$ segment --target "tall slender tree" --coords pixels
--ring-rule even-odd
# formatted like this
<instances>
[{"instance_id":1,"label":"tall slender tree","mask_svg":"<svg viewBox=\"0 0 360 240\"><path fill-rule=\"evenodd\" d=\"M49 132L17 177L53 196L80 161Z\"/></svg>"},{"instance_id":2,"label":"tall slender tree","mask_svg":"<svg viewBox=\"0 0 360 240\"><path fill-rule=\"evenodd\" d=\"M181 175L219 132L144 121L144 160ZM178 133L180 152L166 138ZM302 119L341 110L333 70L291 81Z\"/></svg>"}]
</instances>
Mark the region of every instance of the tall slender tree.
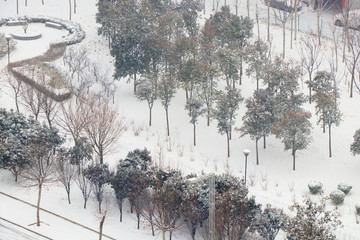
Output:
<instances>
[{"instance_id":1,"label":"tall slender tree","mask_svg":"<svg viewBox=\"0 0 360 240\"><path fill-rule=\"evenodd\" d=\"M236 111L238 110L240 102L244 101L239 90L235 89L236 88L227 87L225 92L221 92L218 97L217 103L215 111L214 116L218 123L217 126L220 134L226 134L227 140L227 156L230 157L230 143L232 131L232 126L234 125L236 116Z\"/></svg>"}]
</instances>

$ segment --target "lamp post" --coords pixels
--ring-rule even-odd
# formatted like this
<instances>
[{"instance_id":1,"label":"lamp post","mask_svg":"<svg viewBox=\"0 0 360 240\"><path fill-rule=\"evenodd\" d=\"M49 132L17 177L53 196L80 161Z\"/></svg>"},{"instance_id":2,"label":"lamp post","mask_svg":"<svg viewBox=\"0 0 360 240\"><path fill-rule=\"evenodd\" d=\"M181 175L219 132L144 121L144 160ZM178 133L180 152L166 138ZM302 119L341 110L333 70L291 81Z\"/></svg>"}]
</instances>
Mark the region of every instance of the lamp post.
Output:
<instances>
[{"instance_id":1,"label":"lamp post","mask_svg":"<svg viewBox=\"0 0 360 240\"><path fill-rule=\"evenodd\" d=\"M245 180L245 184L246 186L247 176L247 158L250 153L250 150L246 149L244 149L243 152L245 156L245 177L244 175Z\"/></svg>"},{"instance_id":2,"label":"lamp post","mask_svg":"<svg viewBox=\"0 0 360 240\"><path fill-rule=\"evenodd\" d=\"M10 64L10 41L11 37L12 36L8 35L4 38L6 38L8 49L8 64Z\"/></svg>"}]
</instances>

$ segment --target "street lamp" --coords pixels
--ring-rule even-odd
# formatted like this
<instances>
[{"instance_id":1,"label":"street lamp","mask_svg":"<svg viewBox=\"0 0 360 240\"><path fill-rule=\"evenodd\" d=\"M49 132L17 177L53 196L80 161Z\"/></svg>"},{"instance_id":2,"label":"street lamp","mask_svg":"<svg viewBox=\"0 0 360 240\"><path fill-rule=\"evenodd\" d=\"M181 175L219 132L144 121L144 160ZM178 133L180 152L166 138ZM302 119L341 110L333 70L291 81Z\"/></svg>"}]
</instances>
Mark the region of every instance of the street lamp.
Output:
<instances>
[{"instance_id":1,"label":"street lamp","mask_svg":"<svg viewBox=\"0 0 360 240\"><path fill-rule=\"evenodd\" d=\"M246 149L244 149L243 152L245 156L245 178L244 176L245 180L245 184L246 186L247 174L247 158L250 153L250 150Z\"/></svg>"},{"instance_id":2,"label":"street lamp","mask_svg":"<svg viewBox=\"0 0 360 240\"><path fill-rule=\"evenodd\" d=\"M10 41L11 37L12 36L8 35L6 36L5 37L7 42L8 50L8 64L10 64Z\"/></svg>"}]
</instances>

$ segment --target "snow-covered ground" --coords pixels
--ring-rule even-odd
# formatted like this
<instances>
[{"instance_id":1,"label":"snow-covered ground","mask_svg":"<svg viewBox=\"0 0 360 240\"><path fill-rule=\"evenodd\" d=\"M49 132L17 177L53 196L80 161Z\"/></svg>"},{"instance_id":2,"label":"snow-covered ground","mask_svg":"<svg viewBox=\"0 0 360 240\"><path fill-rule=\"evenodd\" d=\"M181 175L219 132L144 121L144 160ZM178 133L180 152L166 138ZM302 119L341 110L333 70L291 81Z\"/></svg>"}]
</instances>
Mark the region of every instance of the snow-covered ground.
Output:
<instances>
[{"instance_id":1,"label":"snow-covered ground","mask_svg":"<svg viewBox=\"0 0 360 240\"><path fill-rule=\"evenodd\" d=\"M316 125L317 119L313 105L306 104L305 109L313 113L312 120L313 128L312 135L313 141L307 149L297 153L297 170L292 172L292 153L283 151L283 144L272 136L267 139L267 149L260 148L260 165L256 166L254 157L255 145L248 137L239 138L237 132L231 142L231 158L226 158L226 137L217 133L215 121L207 128L205 117L200 120L197 130L197 147L192 147L192 130L187 113L184 109L185 101L185 93L179 89L170 107L170 125L171 137L166 139L165 128L165 111L157 101L153 110L153 127L147 127L148 109L146 103L137 101L132 92L132 85L123 80L119 81L115 104L128 123L128 129L121 137L114 153L106 157L106 162L113 166L131 150L146 147L152 152L152 156L157 162L161 157L163 165L181 169L186 173L214 172L219 173L227 171L238 177L243 177L244 160L243 149L250 149L248 172L255 180L255 185L249 187L250 193L256 197L256 201L263 204L268 203L286 210L294 200L302 201L304 195L309 195L307 184L312 180L321 181L324 186L324 195L328 195L341 181L354 187L338 210L344 227L338 231L338 239L360 239L360 226L355 222L354 207L356 203L360 204L360 186L359 179L360 157L351 156L350 147L355 130L360 128L360 112L357 107L360 97L357 92L350 100L348 91L349 77L343 64L339 62L339 86L341 90L340 104L343 115L343 121L339 127L333 128L333 158L328 158L327 134L323 134L320 126ZM97 229L98 221L94 214L96 207L95 199L91 199L87 210L83 210L81 193L74 184L71 205L67 204L65 192L61 185L55 184L47 187L43 195L42 207L60 214L87 226ZM105 40L98 36L95 22L96 0L77 0L77 13L72 16L73 21L80 23L87 36L78 46L86 46L93 61L103 64L104 68L113 68L113 60L110 55ZM135 214L125 213L123 224L118 221L119 214L114 199L110 203L112 210L105 224L104 233L118 239L160 239L160 236L151 237L149 229L136 230ZM46 214L42 214L42 221L46 223L39 228L34 226L29 227L54 239L92 239L97 237L92 233ZM33 57L44 53L48 48L49 42L62 36L67 32L44 27L37 24L30 24L29 29L33 28L43 32L43 38L30 42L18 41L16 50L10 54L12 61ZM45 6L39 1L28 1L28 6L24 7L24 1L19 1L19 15L47 15L68 20L68 0L45 0ZM35 221L35 209L0 195L0 216L26 226ZM287 57L299 61L298 49L302 38L308 38L310 32L315 32L316 26L315 13L308 9L304 9L300 16L300 34L290 50L290 33L287 31ZM36 189L29 187L23 182L15 184L9 172L0 169L0 191L10 194L29 202L36 203ZM16 17L16 0L0 1L0 17ZM0 106L8 108L14 107L12 92L1 83ZM280 53L282 48L282 33L280 27L272 25L271 29L273 41L274 51ZM254 80L246 76L240 89L245 98L251 96L256 86ZM333 11L323 13L323 34L330 38L331 34L330 27L334 15ZM322 69L328 69L328 57L333 54L330 50L332 45L330 40L324 40L326 44ZM185 229L175 233L175 239L191 239ZM240 127L245 108L243 103L238 112L236 127ZM266 41L266 24L260 23L261 37ZM240 1L240 13L246 16L246 1ZM206 17L211 13L212 0L206 3ZM8 33L17 27L6 27L2 26L0 33ZM251 17L255 16L255 0L251 0ZM7 59L5 55L0 61L0 68L6 67ZM140 136L135 136L133 129L142 129ZM234 6L234 1L227 0L228 4ZM307 95L307 89L304 84L302 89ZM329 201L329 210L335 207ZM265 20L265 10L261 14ZM255 25L254 33L258 32ZM312 196L315 200L319 196Z\"/></svg>"}]
</instances>

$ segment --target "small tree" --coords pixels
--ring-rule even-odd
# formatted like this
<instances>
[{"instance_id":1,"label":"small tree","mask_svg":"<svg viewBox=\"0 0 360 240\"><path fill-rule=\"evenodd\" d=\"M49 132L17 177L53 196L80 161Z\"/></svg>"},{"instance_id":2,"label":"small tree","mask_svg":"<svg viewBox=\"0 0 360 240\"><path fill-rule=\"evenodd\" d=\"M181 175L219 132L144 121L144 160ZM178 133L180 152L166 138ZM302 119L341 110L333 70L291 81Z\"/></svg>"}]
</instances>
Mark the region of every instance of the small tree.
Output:
<instances>
[{"instance_id":1,"label":"small tree","mask_svg":"<svg viewBox=\"0 0 360 240\"><path fill-rule=\"evenodd\" d=\"M285 110L281 119L273 125L272 131L276 136L277 138L281 138L286 150L291 150L293 158L293 169L295 172L295 167L296 151L301 150L306 148L310 142L311 124L309 120L311 115L309 112L302 111L302 110L298 111L292 110Z\"/></svg>"},{"instance_id":2,"label":"small tree","mask_svg":"<svg viewBox=\"0 0 360 240\"><path fill-rule=\"evenodd\" d=\"M91 185L95 195L98 202L98 208L100 214L101 212L101 205L104 198L104 194L106 187L109 182L110 178L110 173L107 164L93 164L88 166L88 167L84 169L84 175L91 183Z\"/></svg>"},{"instance_id":3,"label":"small tree","mask_svg":"<svg viewBox=\"0 0 360 240\"><path fill-rule=\"evenodd\" d=\"M138 199L144 189L148 186L149 182L149 177L147 173L149 166L151 163L151 157L149 151L145 150L147 149L142 150L136 149L128 153L127 157L119 162L116 173L111 176L110 182L115 192L118 205L120 212L120 223L122 220L122 204L125 198L128 197L130 202L131 206L136 205L135 207L137 212L138 222L138 228L140 221L140 216L139 214L141 209L136 207L140 207Z\"/></svg>"},{"instance_id":4,"label":"small tree","mask_svg":"<svg viewBox=\"0 0 360 240\"><path fill-rule=\"evenodd\" d=\"M25 35L27 32L27 31L29 24L29 19L25 16L22 18L17 19L20 21L21 25L21 27L23 28Z\"/></svg>"},{"instance_id":5,"label":"small tree","mask_svg":"<svg viewBox=\"0 0 360 240\"><path fill-rule=\"evenodd\" d=\"M350 150L353 154L354 155L360 154L360 129L356 131L353 138L354 138L354 140L352 144L351 145Z\"/></svg>"},{"instance_id":6,"label":"small tree","mask_svg":"<svg viewBox=\"0 0 360 240\"><path fill-rule=\"evenodd\" d=\"M248 64L248 68L246 71L247 75L249 76L253 74L255 75L257 90L259 90L259 82L262 77L261 74L267 63L269 59L269 49L267 45L262 41L261 40L257 40L252 44L247 46L246 50L245 60Z\"/></svg>"},{"instance_id":7,"label":"small tree","mask_svg":"<svg viewBox=\"0 0 360 240\"><path fill-rule=\"evenodd\" d=\"M120 222L122 222L122 216L123 210L122 208L123 202L127 196L129 186L127 170L128 169L124 168L120 163L119 165L118 163L116 172L112 175L110 179L111 187L114 189L118 207L120 212Z\"/></svg>"},{"instance_id":8,"label":"small tree","mask_svg":"<svg viewBox=\"0 0 360 240\"><path fill-rule=\"evenodd\" d=\"M71 186L73 182L76 175L75 174L76 170L73 164L71 164L71 159L69 151L67 149L62 148L60 148L57 155L56 170L58 180L62 183L66 191L67 195L68 203L71 204L70 196Z\"/></svg>"},{"instance_id":9,"label":"small tree","mask_svg":"<svg viewBox=\"0 0 360 240\"><path fill-rule=\"evenodd\" d=\"M336 238L334 232L342 223L338 220L337 213L333 211L326 211L326 206L324 198L318 203L312 202L309 198L305 198L303 206L296 202L289 209L295 213L295 217L289 217L285 225L284 230L287 234L288 239L318 240L332 240Z\"/></svg>"},{"instance_id":10,"label":"small tree","mask_svg":"<svg viewBox=\"0 0 360 240\"><path fill-rule=\"evenodd\" d=\"M291 13L287 11L283 10L274 10L275 19L280 22L281 25L283 30L283 50L282 57L285 58L286 40L286 25L289 20L291 17ZM289 2L289 0L284 1L287 2Z\"/></svg>"},{"instance_id":11,"label":"small tree","mask_svg":"<svg viewBox=\"0 0 360 240\"><path fill-rule=\"evenodd\" d=\"M256 217L256 222L253 230L254 230L259 233L259 235L265 239L266 240L275 240L275 239L278 234L279 230L283 228L285 224L286 217L282 210L280 209L274 208L270 206L272 205L267 205L265 209L259 214Z\"/></svg>"},{"instance_id":12,"label":"small tree","mask_svg":"<svg viewBox=\"0 0 360 240\"><path fill-rule=\"evenodd\" d=\"M54 176L56 170L55 163L56 163L55 150L63 141L58 132L55 128L49 128L44 125L38 125L33 129L34 133L29 141L30 143L26 147L26 153L29 158L32 162L31 167L27 169L22 173L23 177L27 180L33 185L38 187L38 195L36 207L36 225L40 227L40 205L42 193L42 189L43 185L50 182L55 181Z\"/></svg>"},{"instance_id":13,"label":"small tree","mask_svg":"<svg viewBox=\"0 0 360 240\"><path fill-rule=\"evenodd\" d=\"M196 231L199 223L201 227L202 222L204 222L208 216L209 207L208 196L208 188L204 189L206 185L203 181L199 182L191 183L193 182L188 181L184 187L182 194L182 199L181 212L184 219L186 225L190 233L193 240L195 240ZM203 195L207 195L204 198Z\"/></svg>"},{"instance_id":14,"label":"small tree","mask_svg":"<svg viewBox=\"0 0 360 240\"><path fill-rule=\"evenodd\" d=\"M338 126L341 121L341 114L339 106L339 94L336 88L332 86L331 82L332 78L332 74L325 72L318 72L314 81L319 81L314 88L316 92L314 95L314 97L316 104L316 113L319 117L318 123L322 124L323 128L327 125L329 132L329 158L333 157L332 156L331 135L332 125Z\"/></svg>"},{"instance_id":15,"label":"small tree","mask_svg":"<svg viewBox=\"0 0 360 240\"><path fill-rule=\"evenodd\" d=\"M272 97L267 94L266 90L259 90L255 91L253 97L246 100L246 106L247 110L243 118L243 126L239 129L242 136L249 135L252 140L255 140L256 148L256 163L259 164L258 147L258 142L261 137L269 136L271 127L274 122L274 110L271 105L273 105Z\"/></svg>"},{"instance_id":16,"label":"small tree","mask_svg":"<svg viewBox=\"0 0 360 240\"><path fill-rule=\"evenodd\" d=\"M218 122L217 126L220 134L226 134L227 140L227 156L230 157L230 143L232 128L236 115L236 111L238 110L240 102L244 101L241 96L240 91L234 88L227 87L225 93L220 93L218 97L217 104L214 116Z\"/></svg>"},{"instance_id":17,"label":"small tree","mask_svg":"<svg viewBox=\"0 0 360 240\"><path fill-rule=\"evenodd\" d=\"M348 42L349 46L349 52L346 56L346 65L351 75L350 90L350 98L354 97L353 96L353 91L354 85L357 86L355 81L356 73L356 66L358 65L360 58L360 33L357 31L351 31L349 34L349 38L347 42ZM357 87L359 91L360 91L360 87Z\"/></svg>"},{"instance_id":18,"label":"small tree","mask_svg":"<svg viewBox=\"0 0 360 240\"><path fill-rule=\"evenodd\" d=\"M171 101L175 94L176 90L176 83L172 77L171 78L171 74L164 74L160 80L159 82L158 89L158 96L165 110L166 116L167 136L170 136L169 123L169 108Z\"/></svg>"},{"instance_id":19,"label":"small tree","mask_svg":"<svg viewBox=\"0 0 360 240\"><path fill-rule=\"evenodd\" d=\"M3 73L7 82L8 82L10 86L13 91L14 95L15 104L17 112L20 112L19 107L19 100L21 93L22 85L22 81L14 77L10 72L11 71L5 71L4 69L4 73ZM0 47L0 56L1 54L1 46ZM0 44L1 45L1 42Z\"/></svg>"},{"instance_id":20,"label":"small tree","mask_svg":"<svg viewBox=\"0 0 360 240\"><path fill-rule=\"evenodd\" d=\"M104 156L109 153L112 149L114 145L125 129L125 124L122 118L121 120L116 109L112 109L108 101L102 100L96 101L96 99L93 99L87 102L87 111L91 114L91 118L87 123L84 128L87 136L92 145L94 151L98 156L100 160L100 164L102 164L104 160Z\"/></svg>"},{"instance_id":21,"label":"small tree","mask_svg":"<svg viewBox=\"0 0 360 240\"><path fill-rule=\"evenodd\" d=\"M196 125L198 121L198 117L202 115L203 111L202 106L202 102L197 99L193 98L189 98L187 101L185 108L185 109L189 111L188 114L191 119L190 118L190 123L193 124L193 143L195 147L196 145Z\"/></svg>"},{"instance_id":22,"label":"small tree","mask_svg":"<svg viewBox=\"0 0 360 240\"><path fill-rule=\"evenodd\" d=\"M312 94L311 89L312 91L311 85L312 87L313 74L319 67L321 63L321 58L320 53L322 52L323 48L317 41L316 39L310 37L306 37L308 38L302 40L301 45L300 51L299 51L301 58L303 68L307 71L308 76L308 80L307 82L309 90L309 101L311 104L312 98Z\"/></svg>"},{"instance_id":23,"label":"small tree","mask_svg":"<svg viewBox=\"0 0 360 240\"><path fill-rule=\"evenodd\" d=\"M181 200L181 187L184 183L183 184L183 179L180 173L176 171L164 172L160 171L157 175L151 194L151 198L154 205L153 217L152 219L148 218L148 215L144 215L144 218L148 221L153 223L155 227L161 231L162 235L162 239L165 240L165 236L166 232L170 232L170 240L171 238L172 232L182 225L177 222L180 218Z\"/></svg>"},{"instance_id":24,"label":"small tree","mask_svg":"<svg viewBox=\"0 0 360 240\"><path fill-rule=\"evenodd\" d=\"M148 105L149 109L149 126L153 125L152 124L152 109L155 101L157 97L156 94L157 93L156 86L156 82L153 75L147 75L147 77L142 80L139 81L136 93L135 93L137 98L141 101L146 101Z\"/></svg>"},{"instance_id":25,"label":"small tree","mask_svg":"<svg viewBox=\"0 0 360 240\"><path fill-rule=\"evenodd\" d=\"M8 170L12 172L15 177L15 182L17 182L19 175L32 164L31 160L26 153L26 147L29 143L32 136L32 129L34 129L37 123L32 118L26 119L26 117L21 114L17 112L12 111L8 111L4 109L0 109L0 167Z\"/></svg>"}]
</instances>

